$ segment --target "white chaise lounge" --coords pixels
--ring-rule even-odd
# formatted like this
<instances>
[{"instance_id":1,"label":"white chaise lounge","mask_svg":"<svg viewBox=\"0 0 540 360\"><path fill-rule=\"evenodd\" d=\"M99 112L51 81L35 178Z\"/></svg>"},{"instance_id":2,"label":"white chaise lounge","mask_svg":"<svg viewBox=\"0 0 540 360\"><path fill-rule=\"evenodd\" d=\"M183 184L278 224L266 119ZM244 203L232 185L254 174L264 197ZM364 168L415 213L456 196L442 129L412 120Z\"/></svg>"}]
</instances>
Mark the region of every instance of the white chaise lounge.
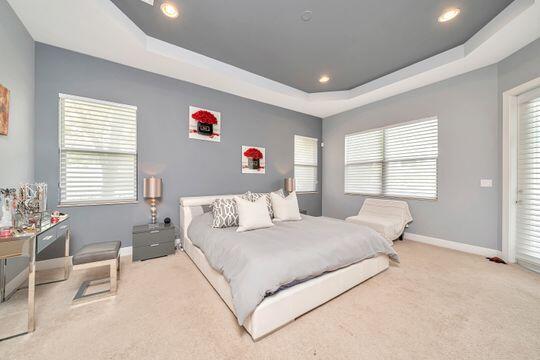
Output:
<instances>
[{"instance_id":1,"label":"white chaise lounge","mask_svg":"<svg viewBox=\"0 0 540 360\"><path fill-rule=\"evenodd\" d=\"M364 201L363 205L358 214L347 218L346 221L367 226L378 232L389 241L391 242L401 237L407 225L413 220L407 203L403 201L377 199L369 198Z\"/></svg>"}]
</instances>

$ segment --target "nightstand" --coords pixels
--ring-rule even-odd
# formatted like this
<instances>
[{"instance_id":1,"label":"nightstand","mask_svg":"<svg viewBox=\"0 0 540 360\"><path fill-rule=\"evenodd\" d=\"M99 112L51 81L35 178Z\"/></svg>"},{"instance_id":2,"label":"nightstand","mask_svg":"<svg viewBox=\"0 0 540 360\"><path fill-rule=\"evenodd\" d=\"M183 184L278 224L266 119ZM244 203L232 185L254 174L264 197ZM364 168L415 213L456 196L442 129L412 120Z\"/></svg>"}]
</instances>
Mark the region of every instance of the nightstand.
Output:
<instances>
[{"instance_id":1,"label":"nightstand","mask_svg":"<svg viewBox=\"0 0 540 360\"><path fill-rule=\"evenodd\" d=\"M174 225L166 225L162 223L160 224L154 224L134 226L133 229L133 246L132 261L140 261L169 255L175 253L175 229Z\"/></svg>"}]
</instances>

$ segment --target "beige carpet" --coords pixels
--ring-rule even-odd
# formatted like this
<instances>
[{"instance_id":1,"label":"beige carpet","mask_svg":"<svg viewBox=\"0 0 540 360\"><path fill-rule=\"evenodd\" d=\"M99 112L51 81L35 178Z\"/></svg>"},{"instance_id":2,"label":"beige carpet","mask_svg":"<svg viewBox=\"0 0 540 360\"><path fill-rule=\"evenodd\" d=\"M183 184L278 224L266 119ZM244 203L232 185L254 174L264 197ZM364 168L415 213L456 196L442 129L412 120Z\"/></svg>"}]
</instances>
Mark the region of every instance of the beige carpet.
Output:
<instances>
[{"instance_id":1,"label":"beige carpet","mask_svg":"<svg viewBox=\"0 0 540 360\"><path fill-rule=\"evenodd\" d=\"M540 359L540 276L517 267L491 263L480 257L413 242L398 242L396 248L403 262L303 316L282 329L255 343L238 327L232 314L185 254L134 264L125 258L118 297L77 308L70 307L70 301L85 273L73 274L67 282L39 287L37 291L37 330L32 334L0 343L0 359L304 359Z\"/></svg>"}]
</instances>

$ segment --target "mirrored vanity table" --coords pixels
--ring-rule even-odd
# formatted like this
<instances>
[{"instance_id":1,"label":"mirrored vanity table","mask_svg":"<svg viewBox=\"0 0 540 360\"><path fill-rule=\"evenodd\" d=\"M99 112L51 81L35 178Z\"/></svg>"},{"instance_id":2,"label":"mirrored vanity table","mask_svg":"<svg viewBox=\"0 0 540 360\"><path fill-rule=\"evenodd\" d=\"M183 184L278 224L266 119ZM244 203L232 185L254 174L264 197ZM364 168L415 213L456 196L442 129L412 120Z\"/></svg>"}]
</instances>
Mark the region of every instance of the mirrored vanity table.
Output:
<instances>
[{"instance_id":1,"label":"mirrored vanity table","mask_svg":"<svg viewBox=\"0 0 540 360\"><path fill-rule=\"evenodd\" d=\"M17 285L9 287L11 281L16 281L7 277L7 266L8 260L26 256L29 259L27 268L28 274L28 326L26 331L0 339L0 341L33 332L35 328L35 286L40 285L49 284L55 282L67 280L69 276L70 263L69 258L70 232L70 220L68 215L61 216L56 223L52 222L49 214L41 222L39 227L27 232L19 232L7 237L0 237L0 304L7 301L14 293L22 288ZM64 241L64 271L62 279L36 284L36 257L56 241Z\"/></svg>"}]
</instances>

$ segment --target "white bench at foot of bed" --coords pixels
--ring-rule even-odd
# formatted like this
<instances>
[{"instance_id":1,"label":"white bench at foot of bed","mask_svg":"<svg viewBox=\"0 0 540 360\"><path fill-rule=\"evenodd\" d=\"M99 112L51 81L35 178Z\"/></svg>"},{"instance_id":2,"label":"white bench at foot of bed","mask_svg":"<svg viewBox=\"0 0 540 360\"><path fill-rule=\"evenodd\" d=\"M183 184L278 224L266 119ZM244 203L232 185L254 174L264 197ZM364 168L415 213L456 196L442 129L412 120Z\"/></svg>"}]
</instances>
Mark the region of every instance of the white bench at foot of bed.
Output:
<instances>
[{"instance_id":1,"label":"white bench at foot of bed","mask_svg":"<svg viewBox=\"0 0 540 360\"><path fill-rule=\"evenodd\" d=\"M257 340L292 321L309 311L321 305L357 285L383 271L389 267L389 259L385 254L375 257L323 275L283 290L264 299L247 320L244 326L253 339ZM212 268L203 253L186 236L183 241L184 250L218 293L230 309L234 313L230 287L224 276Z\"/></svg>"}]
</instances>

